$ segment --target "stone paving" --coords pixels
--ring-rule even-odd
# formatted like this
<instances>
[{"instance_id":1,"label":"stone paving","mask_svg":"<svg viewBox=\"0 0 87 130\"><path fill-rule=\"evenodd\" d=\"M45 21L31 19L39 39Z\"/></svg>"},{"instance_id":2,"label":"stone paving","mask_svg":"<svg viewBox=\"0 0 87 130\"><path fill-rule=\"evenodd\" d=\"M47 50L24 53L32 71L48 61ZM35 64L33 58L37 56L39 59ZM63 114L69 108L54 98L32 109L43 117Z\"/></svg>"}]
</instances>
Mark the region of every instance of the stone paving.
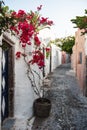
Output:
<instances>
[{"instance_id":1,"label":"stone paving","mask_svg":"<svg viewBox=\"0 0 87 130\"><path fill-rule=\"evenodd\" d=\"M85 97L83 96L81 91L74 73L72 71L69 64L64 64L66 65L61 65L61 66L54 70L54 72L48 76L48 78L51 82L51 85L45 88L46 90L46 97L50 99L52 103L52 108L50 114L51 115L47 118L38 118L37 116L33 124L32 130L87 130L87 97Z\"/></svg>"},{"instance_id":2,"label":"stone paving","mask_svg":"<svg viewBox=\"0 0 87 130\"><path fill-rule=\"evenodd\" d=\"M29 120L17 119L8 119L1 129L2 130L87 130L87 97L85 97L83 96L74 73L73 72L70 67L70 64L66 64L62 65L53 71L54 72L49 75L45 81L45 85L46 85L45 89L46 93L46 97L51 100L52 104L52 108L50 114L51 115L47 118L37 118L33 117L32 120L27 121ZM33 123L33 127L32 124L32 122ZM33 119L35 118L35 120ZM34 121L34 124L33 122Z\"/></svg>"}]
</instances>

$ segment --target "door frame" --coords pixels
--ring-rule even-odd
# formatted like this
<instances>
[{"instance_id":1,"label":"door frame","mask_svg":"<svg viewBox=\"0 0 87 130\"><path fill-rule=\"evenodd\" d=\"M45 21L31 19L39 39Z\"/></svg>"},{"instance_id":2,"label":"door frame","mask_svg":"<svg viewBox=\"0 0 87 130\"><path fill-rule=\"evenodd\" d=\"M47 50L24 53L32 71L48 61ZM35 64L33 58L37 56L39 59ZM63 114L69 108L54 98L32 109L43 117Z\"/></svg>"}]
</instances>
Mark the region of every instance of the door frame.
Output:
<instances>
[{"instance_id":1,"label":"door frame","mask_svg":"<svg viewBox=\"0 0 87 130\"><path fill-rule=\"evenodd\" d=\"M8 117L13 117L14 115L14 47L15 43L9 38L10 37L4 34L2 38L2 44L3 46L3 42L4 42L9 45L8 58Z\"/></svg>"}]
</instances>

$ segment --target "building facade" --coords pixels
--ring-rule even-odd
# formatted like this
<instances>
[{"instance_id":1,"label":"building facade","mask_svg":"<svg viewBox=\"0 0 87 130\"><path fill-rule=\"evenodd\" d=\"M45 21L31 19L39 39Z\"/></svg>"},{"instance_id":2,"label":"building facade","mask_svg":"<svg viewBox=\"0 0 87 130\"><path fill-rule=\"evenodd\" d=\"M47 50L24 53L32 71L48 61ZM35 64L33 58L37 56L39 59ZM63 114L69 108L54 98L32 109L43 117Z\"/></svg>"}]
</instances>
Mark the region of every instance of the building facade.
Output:
<instances>
[{"instance_id":1,"label":"building facade","mask_svg":"<svg viewBox=\"0 0 87 130\"><path fill-rule=\"evenodd\" d=\"M71 60L72 58L71 62L72 60L72 67L76 73L77 78L79 82L81 89L82 90L84 95L87 95L87 70L86 72L87 68L87 64L86 66L87 62L87 38L86 34L84 35L82 35L82 31L85 31L83 30L78 29L78 30L75 34L75 45L73 47L73 52Z\"/></svg>"},{"instance_id":2,"label":"building facade","mask_svg":"<svg viewBox=\"0 0 87 130\"><path fill-rule=\"evenodd\" d=\"M29 119L33 114L33 103L35 99L37 97L34 92L29 79L26 74L27 70L26 69L26 65L23 58L21 57L20 59L16 59L15 55L17 51L18 51L20 47L18 38L13 36L8 33L4 33L4 35L0 37L0 75L0 82L1 88L0 90L1 94L0 98L1 104L1 117L2 123L6 118L11 117L12 117L20 119ZM51 63L49 59L48 62L48 68L47 66L47 62L45 61L47 69L43 69L45 70L46 76L50 71L47 72L47 70L50 70L53 71L57 66L61 64L61 61L60 52L57 47L52 47L52 58ZM39 73L42 78L43 78L43 74L41 70L39 69L37 65L33 65L33 70L34 70ZM35 73L35 81L38 87L42 84L41 83L39 78ZM50 64L52 64L52 68L50 69ZM32 49L33 48L30 48L30 52ZM31 57L31 52L30 55ZM56 56L57 53L57 58ZM54 60L55 58L55 62Z\"/></svg>"}]
</instances>

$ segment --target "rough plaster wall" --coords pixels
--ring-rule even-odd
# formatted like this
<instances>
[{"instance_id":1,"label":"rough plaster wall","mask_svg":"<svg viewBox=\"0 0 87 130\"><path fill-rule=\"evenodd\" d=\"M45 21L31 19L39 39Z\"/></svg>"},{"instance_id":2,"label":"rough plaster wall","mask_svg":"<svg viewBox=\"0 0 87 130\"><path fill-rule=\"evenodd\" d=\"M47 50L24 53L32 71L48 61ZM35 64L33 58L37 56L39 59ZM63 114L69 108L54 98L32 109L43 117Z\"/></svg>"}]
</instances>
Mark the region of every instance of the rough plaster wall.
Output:
<instances>
[{"instance_id":1,"label":"rough plaster wall","mask_svg":"<svg viewBox=\"0 0 87 130\"><path fill-rule=\"evenodd\" d=\"M15 84L14 93L14 117L19 118L30 118L32 115L33 111L32 106L33 108L33 102L36 97L36 95L35 95L31 86L31 84L28 78L27 79L26 70L26 66L24 62L23 58L22 58L18 60L15 57L14 73L15 74L14 77ZM61 64L61 52L57 49L55 54L55 51L56 47L53 47L53 53L52 51L53 56L52 58L56 60L54 61L55 60L51 61L54 63L52 63L54 67L53 69L56 69L54 68L58 66L57 65ZM19 42L17 38L13 37L9 34L5 34L14 42L15 42L15 53L19 50ZM38 72L41 76L42 78L42 74L41 72L38 68L36 64L35 66L34 64L33 69ZM36 83L38 86L41 85L41 81L39 85L39 79L37 75L35 74ZM45 69L46 73L50 72L49 71L49 61L50 61L49 59L46 63L47 67L47 69ZM58 55L57 55L58 57L56 58L57 51L58 51ZM32 51L32 48L29 49ZM0 78L1 76L1 72L0 73ZM0 58L1 58L1 54L0 54ZM1 49L0 52L1 53ZM13 55L15 56L15 54ZM1 62L0 63L1 66ZM0 83L1 85L1 81ZM1 71L1 68L0 70ZM1 61L1 59L0 60Z\"/></svg>"},{"instance_id":2,"label":"rough plaster wall","mask_svg":"<svg viewBox=\"0 0 87 130\"><path fill-rule=\"evenodd\" d=\"M76 33L75 34L75 44L73 48L73 52L72 57L73 68L76 72L76 75L79 81L79 83L81 87L82 91L84 86L85 72L85 58L87 51L87 40L85 36L83 36L85 35L81 36L81 33L83 30L78 29ZM81 52L82 54L82 63L79 63L79 56Z\"/></svg>"},{"instance_id":3,"label":"rough plaster wall","mask_svg":"<svg viewBox=\"0 0 87 130\"><path fill-rule=\"evenodd\" d=\"M14 68L14 83L15 83L14 87L15 85L14 90L14 117L19 118L27 118L31 117L33 109L32 108L33 102L36 97L36 96L33 91L31 85L31 84L28 78L27 79L26 70L26 66L24 62L23 58L19 58L21 59L17 60L14 53L15 60L14 63L15 63ZM4 34L15 43L15 54L19 49L19 42L17 38L7 33ZM0 51L0 86L1 84L1 49ZM39 86L38 84L39 80L38 76L36 75L35 74L36 84ZM40 73L40 72L37 66L36 65L32 68L34 69L38 72ZM32 51L32 48L29 49ZM0 90L1 92L1 88ZM0 100L1 102L1 98Z\"/></svg>"},{"instance_id":4,"label":"rough plaster wall","mask_svg":"<svg viewBox=\"0 0 87 130\"><path fill-rule=\"evenodd\" d=\"M76 35L78 35L77 40L78 40L77 49L77 76L79 80L81 87L83 90L84 84L84 76L85 62L85 37L83 36L81 36L81 30L78 30L78 34ZM79 59L79 55L80 51L82 54L82 64L80 64L78 63Z\"/></svg>"},{"instance_id":5,"label":"rough plaster wall","mask_svg":"<svg viewBox=\"0 0 87 130\"><path fill-rule=\"evenodd\" d=\"M19 59L21 60L15 62L15 100L14 105L15 103L14 107L15 105L15 111L14 116L18 118L26 118L30 116L31 116L32 112L32 104L34 99L33 92L31 88L31 85L27 77L26 72L26 68L25 64L24 64L22 59Z\"/></svg>"},{"instance_id":6,"label":"rough plaster wall","mask_svg":"<svg viewBox=\"0 0 87 130\"><path fill-rule=\"evenodd\" d=\"M36 96L35 95L31 86L31 84L26 74L26 66L22 59L21 58L19 62L18 60L15 64L15 100L14 105L15 103L14 107L15 106L14 116L17 118L28 118L32 116L33 112L32 109L33 111L33 102ZM36 80L36 84L38 84L39 80L37 76L35 76Z\"/></svg>"},{"instance_id":7,"label":"rough plaster wall","mask_svg":"<svg viewBox=\"0 0 87 130\"><path fill-rule=\"evenodd\" d=\"M14 116L17 118L30 118L32 116L33 112L33 102L36 97L36 95L35 95L30 82L28 78L26 73L27 71L27 67L25 63L23 58L22 57L19 59L15 59L15 100L14 105L15 103L14 107L15 106ZM35 71L41 75L41 73L38 67L36 66L38 65L35 65L31 67L35 70ZM40 87L38 86L42 84L39 84L39 80L40 81L38 76L37 75L36 73L35 76L35 80L38 87ZM15 54L18 49L19 47L17 46L19 45L15 46ZM32 48L31 49L32 51Z\"/></svg>"}]
</instances>

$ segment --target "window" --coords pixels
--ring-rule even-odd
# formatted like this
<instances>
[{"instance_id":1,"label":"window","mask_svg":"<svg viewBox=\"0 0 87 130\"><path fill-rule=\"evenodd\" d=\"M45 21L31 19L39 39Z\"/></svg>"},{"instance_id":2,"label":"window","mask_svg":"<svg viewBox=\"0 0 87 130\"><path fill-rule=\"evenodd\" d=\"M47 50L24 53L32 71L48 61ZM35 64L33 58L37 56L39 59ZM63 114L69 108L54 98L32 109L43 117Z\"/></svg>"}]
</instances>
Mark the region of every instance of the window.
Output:
<instances>
[{"instance_id":1,"label":"window","mask_svg":"<svg viewBox=\"0 0 87 130\"><path fill-rule=\"evenodd\" d=\"M82 64L82 52L79 52L78 63L81 64Z\"/></svg>"}]
</instances>

